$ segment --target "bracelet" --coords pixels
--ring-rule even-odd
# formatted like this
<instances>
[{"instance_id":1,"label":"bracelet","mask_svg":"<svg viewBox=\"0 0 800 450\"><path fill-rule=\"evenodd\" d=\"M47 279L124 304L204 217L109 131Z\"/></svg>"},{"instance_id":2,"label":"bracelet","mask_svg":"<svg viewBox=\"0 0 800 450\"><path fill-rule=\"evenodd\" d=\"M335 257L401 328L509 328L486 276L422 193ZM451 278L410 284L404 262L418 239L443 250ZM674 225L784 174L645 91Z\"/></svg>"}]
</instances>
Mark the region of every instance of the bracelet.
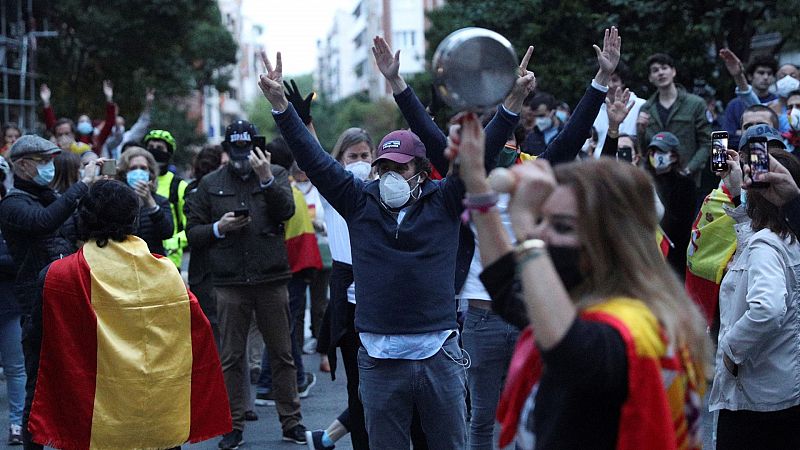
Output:
<instances>
[{"instance_id":1,"label":"bracelet","mask_svg":"<svg viewBox=\"0 0 800 450\"><path fill-rule=\"evenodd\" d=\"M470 211L477 211L482 213L486 213L490 209L496 205L499 199L499 195L493 191L476 194L467 193L463 201L463 204L466 209Z\"/></svg>"},{"instance_id":2,"label":"bracelet","mask_svg":"<svg viewBox=\"0 0 800 450\"><path fill-rule=\"evenodd\" d=\"M515 258L517 263L517 269L518 271L527 263L537 258L546 252L546 243L540 239L528 239L517 245L514 249Z\"/></svg>"}]
</instances>

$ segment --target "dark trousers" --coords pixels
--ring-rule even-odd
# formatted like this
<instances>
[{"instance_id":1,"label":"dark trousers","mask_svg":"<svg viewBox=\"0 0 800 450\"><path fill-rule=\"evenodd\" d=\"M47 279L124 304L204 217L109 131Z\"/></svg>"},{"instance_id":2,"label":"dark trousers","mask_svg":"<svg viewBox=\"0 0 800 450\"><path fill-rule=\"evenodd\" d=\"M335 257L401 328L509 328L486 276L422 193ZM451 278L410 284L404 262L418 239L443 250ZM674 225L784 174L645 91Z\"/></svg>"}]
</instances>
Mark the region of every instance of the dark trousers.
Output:
<instances>
[{"instance_id":1,"label":"dark trousers","mask_svg":"<svg viewBox=\"0 0 800 450\"><path fill-rule=\"evenodd\" d=\"M296 367L297 375L297 382L298 386L305 383L305 372L302 357L302 326L304 318L307 282L301 277L294 275L287 286L288 290L290 307L290 320L292 339L292 356ZM259 378L257 382L257 393L265 394L272 390L272 374L271 370L269 350L265 347L262 354L261 370ZM298 316L300 325L298 327Z\"/></svg>"},{"instance_id":2,"label":"dark trousers","mask_svg":"<svg viewBox=\"0 0 800 450\"><path fill-rule=\"evenodd\" d=\"M22 345L25 362L25 369L27 377L25 386L26 392L23 414L23 424L22 422L24 450L41 450L44 446L34 443L31 439L32 436L28 430L28 420L30 415L32 402L37 379L41 345L40 341L33 342L31 338L26 336L30 328L29 319L23 322L23 336Z\"/></svg>"},{"instance_id":3,"label":"dark trousers","mask_svg":"<svg viewBox=\"0 0 800 450\"><path fill-rule=\"evenodd\" d=\"M750 449L768 450L791 449L800 449L800 405L783 410L768 412L720 410L717 428L717 450Z\"/></svg>"}]
</instances>

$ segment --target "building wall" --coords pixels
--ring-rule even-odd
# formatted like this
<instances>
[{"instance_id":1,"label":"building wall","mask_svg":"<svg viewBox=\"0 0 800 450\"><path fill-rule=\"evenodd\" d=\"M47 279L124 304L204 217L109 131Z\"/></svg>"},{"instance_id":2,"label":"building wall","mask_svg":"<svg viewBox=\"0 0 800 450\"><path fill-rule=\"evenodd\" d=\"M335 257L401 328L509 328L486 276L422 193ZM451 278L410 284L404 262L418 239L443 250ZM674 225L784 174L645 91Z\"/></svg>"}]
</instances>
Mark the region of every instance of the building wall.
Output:
<instances>
[{"instance_id":1,"label":"building wall","mask_svg":"<svg viewBox=\"0 0 800 450\"><path fill-rule=\"evenodd\" d=\"M315 76L315 88L333 102L363 92L373 99L391 96L391 91L375 64L371 49L373 37L377 35L384 37L393 49L401 51L400 67L403 74L414 74L425 70L425 10L441 6L444 0L353 0L351 8L336 14L327 37L318 43L318 67Z\"/></svg>"}]
</instances>

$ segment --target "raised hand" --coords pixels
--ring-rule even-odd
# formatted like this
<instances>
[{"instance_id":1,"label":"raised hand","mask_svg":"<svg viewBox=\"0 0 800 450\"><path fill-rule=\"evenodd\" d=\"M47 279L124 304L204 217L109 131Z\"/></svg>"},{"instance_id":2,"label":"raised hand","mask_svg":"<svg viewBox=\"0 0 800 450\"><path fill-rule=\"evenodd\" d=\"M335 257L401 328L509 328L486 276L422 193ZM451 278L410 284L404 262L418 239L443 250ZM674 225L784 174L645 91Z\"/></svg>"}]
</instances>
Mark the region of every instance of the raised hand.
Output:
<instances>
[{"instance_id":1,"label":"raised hand","mask_svg":"<svg viewBox=\"0 0 800 450\"><path fill-rule=\"evenodd\" d=\"M741 193L743 182L743 172L740 163L740 155L736 150L728 149L726 151L726 158L728 169L718 175L723 179L723 180L731 195L735 197Z\"/></svg>"},{"instance_id":2,"label":"raised hand","mask_svg":"<svg viewBox=\"0 0 800 450\"><path fill-rule=\"evenodd\" d=\"M400 61L400 49L393 54L392 50L383 37L377 36L373 40L373 44L372 51L379 70L384 76L391 86L394 94L398 94L406 89L407 85L402 77L399 73Z\"/></svg>"},{"instance_id":3,"label":"raised hand","mask_svg":"<svg viewBox=\"0 0 800 450\"><path fill-rule=\"evenodd\" d=\"M633 101L629 104L630 98L630 92L627 88L623 91L618 88L615 93L613 101L607 98L605 100L609 125L609 129L618 129L619 125L623 122L635 104Z\"/></svg>"},{"instance_id":4,"label":"raised hand","mask_svg":"<svg viewBox=\"0 0 800 450\"><path fill-rule=\"evenodd\" d=\"M615 70L620 60L621 44L621 38L616 27L612 26L610 30L606 29L604 33L603 49L594 44L593 47L596 53L599 67L598 75L595 80L604 85L608 85L608 80Z\"/></svg>"},{"instance_id":5,"label":"raised hand","mask_svg":"<svg viewBox=\"0 0 800 450\"><path fill-rule=\"evenodd\" d=\"M149 87L146 90L146 92L145 103L148 107L152 105L155 99L155 88Z\"/></svg>"},{"instance_id":6,"label":"raised hand","mask_svg":"<svg viewBox=\"0 0 800 450\"><path fill-rule=\"evenodd\" d=\"M250 153L248 157L250 163L253 170L257 175L261 183L267 183L273 177L270 164L271 162L271 153L265 150L255 147Z\"/></svg>"},{"instance_id":7,"label":"raised hand","mask_svg":"<svg viewBox=\"0 0 800 450\"><path fill-rule=\"evenodd\" d=\"M457 153L459 158L459 175L462 179L468 192L474 193L488 190L488 186L484 164L485 139L483 129L480 122L475 114L469 114L460 119L461 127L451 127L450 139L451 153Z\"/></svg>"},{"instance_id":8,"label":"raised hand","mask_svg":"<svg viewBox=\"0 0 800 450\"><path fill-rule=\"evenodd\" d=\"M47 85L43 83L40 87L40 97L46 107L50 105L51 95L51 91Z\"/></svg>"},{"instance_id":9,"label":"raised hand","mask_svg":"<svg viewBox=\"0 0 800 450\"><path fill-rule=\"evenodd\" d=\"M531 234L536 225L536 219L540 214L541 207L555 189L557 184L553 170L549 163L543 159L539 159L530 162L513 166L511 170L514 176L514 188L509 205L509 211L513 230L519 242L529 239Z\"/></svg>"},{"instance_id":10,"label":"raised hand","mask_svg":"<svg viewBox=\"0 0 800 450\"><path fill-rule=\"evenodd\" d=\"M288 106L288 101L285 95L282 76L282 60L280 51L276 55L276 65L274 69L265 51L261 50L261 56L266 72L259 76L259 86L266 99L271 103L273 109L277 111L282 112L286 110Z\"/></svg>"},{"instance_id":11,"label":"raised hand","mask_svg":"<svg viewBox=\"0 0 800 450\"><path fill-rule=\"evenodd\" d=\"M727 70L734 80L738 88L743 91L748 89L748 83L744 73L744 67L740 59L728 48L724 48L720 50L719 55L725 64Z\"/></svg>"},{"instance_id":12,"label":"raised hand","mask_svg":"<svg viewBox=\"0 0 800 450\"><path fill-rule=\"evenodd\" d=\"M518 71L518 78L515 82L510 93L504 102L504 106L511 112L520 113L524 100L529 94L535 90L536 84L535 74L527 69L534 47L529 46L520 64Z\"/></svg>"},{"instance_id":13,"label":"raised hand","mask_svg":"<svg viewBox=\"0 0 800 450\"><path fill-rule=\"evenodd\" d=\"M744 186L753 191L761 193L768 201L776 206L781 207L791 200L800 195L800 190L794 180L790 172L771 155L769 155L770 163L770 171L760 175L756 181L769 183L768 187L764 188L756 188L750 187L753 181L751 177L749 164L744 164Z\"/></svg>"},{"instance_id":14,"label":"raised hand","mask_svg":"<svg viewBox=\"0 0 800 450\"><path fill-rule=\"evenodd\" d=\"M311 110L311 105L314 95L313 91L304 98L301 94L294 80L290 80L291 85L285 81L283 83L286 89L286 93L285 94L289 102L293 105L299 116L305 125L309 125L312 121Z\"/></svg>"},{"instance_id":15,"label":"raised hand","mask_svg":"<svg viewBox=\"0 0 800 450\"><path fill-rule=\"evenodd\" d=\"M111 102L113 101L113 86L111 81L109 80L103 80L102 87L103 92L106 98L106 101L110 103Z\"/></svg>"},{"instance_id":16,"label":"raised hand","mask_svg":"<svg viewBox=\"0 0 800 450\"><path fill-rule=\"evenodd\" d=\"M153 198L149 183L142 181L138 181L134 189L136 193L140 198L146 207L151 208L155 207L156 205L155 199Z\"/></svg>"}]
</instances>

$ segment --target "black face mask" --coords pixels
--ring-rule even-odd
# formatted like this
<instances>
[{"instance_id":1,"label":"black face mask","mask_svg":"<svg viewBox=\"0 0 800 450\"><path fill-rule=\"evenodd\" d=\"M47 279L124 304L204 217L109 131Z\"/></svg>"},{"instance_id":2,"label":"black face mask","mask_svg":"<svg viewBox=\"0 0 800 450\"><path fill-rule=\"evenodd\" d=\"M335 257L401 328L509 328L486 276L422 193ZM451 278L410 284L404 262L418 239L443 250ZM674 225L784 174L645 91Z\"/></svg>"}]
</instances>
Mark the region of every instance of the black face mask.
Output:
<instances>
[{"instance_id":1,"label":"black face mask","mask_svg":"<svg viewBox=\"0 0 800 450\"><path fill-rule=\"evenodd\" d=\"M169 162L171 158L171 154L167 151L162 150L156 147L148 147L147 149L153 156L156 162L165 164Z\"/></svg>"},{"instance_id":2,"label":"black face mask","mask_svg":"<svg viewBox=\"0 0 800 450\"><path fill-rule=\"evenodd\" d=\"M557 246L549 245L548 251L555 268L564 286L568 292L572 290L583 282L585 278L580 269L581 248L577 247Z\"/></svg>"}]
</instances>

